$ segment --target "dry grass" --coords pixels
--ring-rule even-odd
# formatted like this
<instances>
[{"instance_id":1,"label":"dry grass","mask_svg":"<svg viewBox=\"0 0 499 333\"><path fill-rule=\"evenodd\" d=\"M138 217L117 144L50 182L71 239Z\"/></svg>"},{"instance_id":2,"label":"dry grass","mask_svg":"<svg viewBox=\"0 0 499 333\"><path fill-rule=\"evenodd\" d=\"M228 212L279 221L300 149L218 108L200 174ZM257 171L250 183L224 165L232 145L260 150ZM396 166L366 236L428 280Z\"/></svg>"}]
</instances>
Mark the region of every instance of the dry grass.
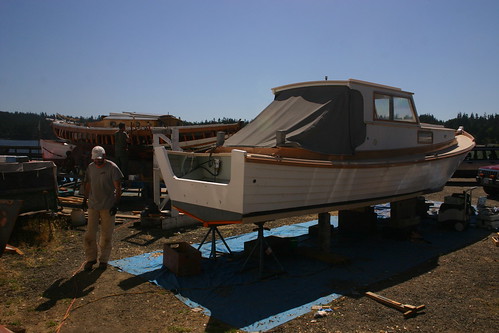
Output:
<instances>
[{"instance_id":1,"label":"dry grass","mask_svg":"<svg viewBox=\"0 0 499 333\"><path fill-rule=\"evenodd\" d=\"M43 213L33 216L24 216L18 218L9 243L14 246L26 248L36 247L41 249L46 248L52 250L56 250L61 244L64 233L61 231L66 229L69 224L69 219L64 216L51 216Z\"/></svg>"}]
</instances>

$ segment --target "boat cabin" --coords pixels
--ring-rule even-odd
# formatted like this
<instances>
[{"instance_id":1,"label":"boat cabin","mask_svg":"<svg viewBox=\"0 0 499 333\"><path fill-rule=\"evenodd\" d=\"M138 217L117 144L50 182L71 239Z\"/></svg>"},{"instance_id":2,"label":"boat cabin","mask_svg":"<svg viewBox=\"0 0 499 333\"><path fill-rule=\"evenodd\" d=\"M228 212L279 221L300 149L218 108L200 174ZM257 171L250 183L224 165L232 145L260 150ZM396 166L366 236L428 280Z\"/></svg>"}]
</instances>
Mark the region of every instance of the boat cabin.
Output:
<instances>
[{"instance_id":1,"label":"boat cabin","mask_svg":"<svg viewBox=\"0 0 499 333\"><path fill-rule=\"evenodd\" d=\"M275 96L274 101L249 124L226 142L224 146L232 149L236 147L268 148L283 147L294 148L325 155L352 155L362 152L392 151L395 155L410 149L411 153L432 151L442 146L454 144L454 130L439 126L420 123L416 110L412 93L393 87L352 79L341 81L318 81L290 84L272 89Z\"/></svg>"}]
</instances>

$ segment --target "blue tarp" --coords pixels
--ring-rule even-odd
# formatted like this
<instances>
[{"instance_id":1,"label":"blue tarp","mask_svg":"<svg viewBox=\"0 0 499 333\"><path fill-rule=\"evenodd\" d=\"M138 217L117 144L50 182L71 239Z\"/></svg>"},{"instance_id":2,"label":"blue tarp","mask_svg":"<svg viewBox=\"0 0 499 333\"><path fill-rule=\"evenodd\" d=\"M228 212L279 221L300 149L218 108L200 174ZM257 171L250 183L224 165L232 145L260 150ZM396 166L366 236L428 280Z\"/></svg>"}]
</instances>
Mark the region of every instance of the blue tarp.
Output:
<instances>
[{"instance_id":1,"label":"blue tarp","mask_svg":"<svg viewBox=\"0 0 499 333\"><path fill-rule=\"evenodd\" d=\"M331 253L347 257L351 262L346 265L333 265L298 255L277 254L279 262L284 268L284 273L261 279L256 264L252 261L242 270L246 257L243 253L245 242L256 238L256 232L225 239L235 256L202 260L202 274L194 276L178 277L162 266L162 250L114 261L109 263L128 273L139 276L164 288L173 291L179 299L189 306L203 309L204 313L245 331L266 331L310 311L312 306L326 304L343 295L378 281L383 280L483 238L489 233L483 230L472 228L460 233L437 228L434 219L428 219L421 224L420 231L424 238L421 242L402 241L385 238L382 233L355 233L335 234L332 240ZM318 223L314 221L276 228L265 232L265 236L293 237L300 247L314 246L317 241L307 234L310 226ZM265 273L278 271L279 264L269 255L266 259ZM211 244L206 244L201 248L204 259L210 256ZM221 241L217 241L217 251L228 252ZM376 210L380 216L386 216L384 206ZM331 223L337 227L337 216L331 216Z\"/></svg>"}]
</instances>

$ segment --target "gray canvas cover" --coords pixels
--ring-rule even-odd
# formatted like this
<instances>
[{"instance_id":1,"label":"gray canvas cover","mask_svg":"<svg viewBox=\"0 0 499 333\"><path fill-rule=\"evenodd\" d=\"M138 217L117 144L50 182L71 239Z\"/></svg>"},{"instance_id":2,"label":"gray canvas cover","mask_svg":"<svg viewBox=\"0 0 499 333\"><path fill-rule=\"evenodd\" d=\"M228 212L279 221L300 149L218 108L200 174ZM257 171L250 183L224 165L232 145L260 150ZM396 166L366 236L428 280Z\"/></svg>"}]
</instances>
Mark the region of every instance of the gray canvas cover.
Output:
<instances>
[{"instance_id":1,"label":"gray canvas cover","mask_svg":"<svg viewBox=\"0 0 499 333\"><path fill-rule=\"evenodd\" d=\"M353 154L356 147L364 142L366 134L366 128L363 118L363 99L361 93L346 86L330 86L324 85L295 88L278 92L275 97L273 102L258 115L255 119L225 142L224 147L276 147L276 131L283 131L287 134L284 146L300 147L317 153L348 155Z\"/></svg>"}]
</instances>

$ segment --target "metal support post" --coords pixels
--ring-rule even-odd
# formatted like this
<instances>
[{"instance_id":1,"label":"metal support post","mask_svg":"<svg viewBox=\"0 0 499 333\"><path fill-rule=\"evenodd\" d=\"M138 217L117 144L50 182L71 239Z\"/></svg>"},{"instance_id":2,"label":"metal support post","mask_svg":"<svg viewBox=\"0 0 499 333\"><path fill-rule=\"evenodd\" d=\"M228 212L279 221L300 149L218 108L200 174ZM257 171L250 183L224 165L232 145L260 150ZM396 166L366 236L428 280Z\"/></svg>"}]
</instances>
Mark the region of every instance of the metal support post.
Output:
<instances>
[{"instance_id":1,"label":"metal support post","mask_svg":"<svg viewBox=\"0 0 499 333\"><path fill-rule=\"evenodd\" d=\"M267 242L264 237L264 230L269 230L268 228L264 228L264 222L259 223L255 223L258 227L253 231L257 231L257 237L256 242L254 246L249 255L245 261L241 270L242 271L244 270L248 262L251 258L256 249L258 249L259 271L259 277L263 279L263 275L265 260L265 255L267 254L272 255L275 262L276 262L280 269L279 273L285 272L282 265L275 254L272 249Z\"/></svg>"},{"instance_id":2,"label":"metal support post","mask_svg":"<svg viewBox=\"0 0 499 333\"><path fill-rule=\"evenodd\" d=\"M319 247L322 252L330 252L331 238L331 233L330 214L327 212L323 213L319 213L318 216L318 221Z\"/></svg>"},{"instance_id":3,"label":"metal support post","mask_svg":"<svg viewBox=\"0 0 499 333\"><path fill-rule=\"evenodd\" d=\"M211 235L211 248L210 259L216 259L216 253L217 255L216 246L216 234L218 234L223 243L229 252L230 255L232 255L232 252L225 240L223 236L221 234L217 227L217 225L210 225L208 231L200 244L197 249L200 250L201 246L202 247L209 235Z\"/></svg>"}]
</instances>

